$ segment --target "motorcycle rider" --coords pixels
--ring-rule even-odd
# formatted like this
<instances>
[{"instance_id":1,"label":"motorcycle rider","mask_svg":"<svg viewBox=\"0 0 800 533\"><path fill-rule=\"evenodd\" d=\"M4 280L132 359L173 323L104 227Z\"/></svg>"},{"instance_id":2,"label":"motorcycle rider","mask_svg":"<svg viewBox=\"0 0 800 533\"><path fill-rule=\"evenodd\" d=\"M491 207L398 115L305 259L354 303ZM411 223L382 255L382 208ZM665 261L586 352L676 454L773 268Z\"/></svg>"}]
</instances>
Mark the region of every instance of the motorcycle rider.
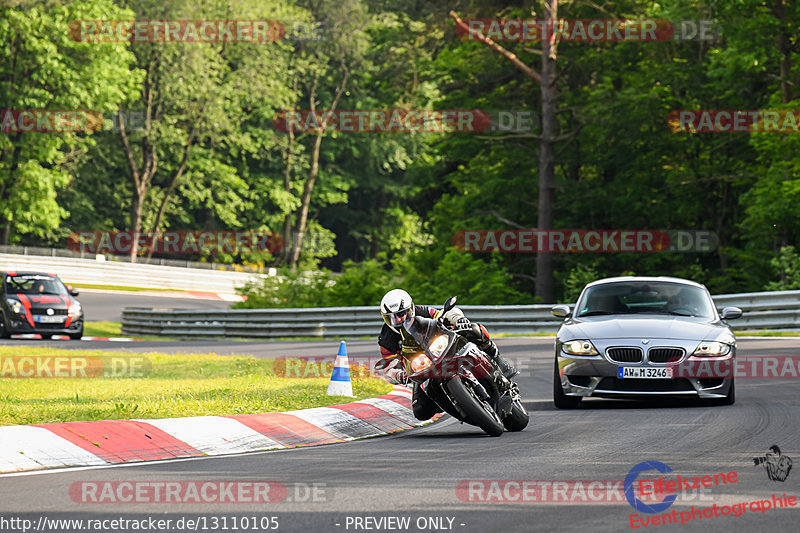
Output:
<instances>
[{"instance_id":1,"label":"motorcycle rider","mask_svg":"<svg viewBox=\"0 0 800 533\"><path fill-rule=\"evenodd\" d=\"M418 315L428 318L438 318L442 312L431 307L415 305L407 291L400 289L393 289L385 294L380 305L380 311L385 323L378 338L382 359L374 367L389 383L407 385L408 377L403 364L403 354L419 353L422 349L416 341L403 327L405 320L411 320ZM519 373L510 363L500 356L497 346L489 337L485 328L478 324L471 324L460 309L454 307L442 316L445 325L452 328L488 355L490 361L509 379ZM418 383L413 383L412 406L415 417L420 420L426 420L443 411L427 396Z\"/></svg>"}]
</instances>

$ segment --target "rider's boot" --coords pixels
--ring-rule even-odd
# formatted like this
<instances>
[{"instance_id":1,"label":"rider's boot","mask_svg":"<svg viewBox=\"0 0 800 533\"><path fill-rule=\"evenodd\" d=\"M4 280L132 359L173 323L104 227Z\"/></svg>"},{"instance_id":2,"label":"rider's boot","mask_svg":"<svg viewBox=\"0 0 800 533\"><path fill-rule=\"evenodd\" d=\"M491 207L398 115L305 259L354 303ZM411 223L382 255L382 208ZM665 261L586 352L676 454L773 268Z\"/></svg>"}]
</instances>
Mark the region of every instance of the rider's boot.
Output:
<instances>
[{"instance_id":1,"label":"rider's boot","mask_svg":"<svg viewBox=\"0 0 800 533\"><path fill-rule=\"evenodd\" d=\"M481 346L481 348L496 364L505 378L510 379L517 375L519 372L513 365L501 356L495 343L487 338L488 342L485 346Z\"/></svg>"}]
</instances>

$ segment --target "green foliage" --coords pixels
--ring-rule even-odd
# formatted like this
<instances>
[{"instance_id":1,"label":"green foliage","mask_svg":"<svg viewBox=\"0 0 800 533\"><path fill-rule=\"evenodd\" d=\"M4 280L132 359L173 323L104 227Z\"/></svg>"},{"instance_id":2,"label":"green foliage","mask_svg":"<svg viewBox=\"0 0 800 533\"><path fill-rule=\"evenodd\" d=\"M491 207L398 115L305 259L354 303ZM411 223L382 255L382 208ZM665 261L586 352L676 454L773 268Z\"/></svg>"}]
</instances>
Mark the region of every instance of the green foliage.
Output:
<instances>
[{"instance_id":1,"label":"green foliage","mask_svg":"<svg viewBox=\"0 0 800 533\"><path fill-rule=\"evenodd\" d=\"M5 2L0 10L0 100L7 109L93 109L108 115L118 109L143 112L152 88L155 108L151 131L130 131L131 155L139 162L154 153L158 168L143 199L144 230L245 229L283 234L289 245L298 222L304 187L312 171L316 132L289 135L273 128L277 110L330 106L346 71L349 77L337 109L472 109L540 112L540 86L484 44L458 39L446 10L432 3L399 0L210 0L139 0L67 0L56 2ZM793 286L794 252L800 235L800 135L772 133L674 133L665 118L680 109L795 109L800 92L796 29L800 24L800 6L790 3L774 9L762 1L622 0L609 7L586 3L560 3L559 18L614 18L717 21L721 39L708 41L557 43L558 143L556 150L555 227L573 229L711 230L719 236L719 249L706 253L639 253L554 254L556 301L571 301L587 281L627 273L684 276L706 284L713 293ZM249 306L375 305L384 291L402 285L422 303L438 304L454 293L466 304L533 303L534 254L464 254L449 247L454 234L461 230L534 228L537 223L539 126L526 133L324 133L319 149L319 173L310 197L309 217L297 273L284 271L245 289ZM70 231L129 229L134 198L130 164L117 131L92 134L0 134L0 236L24 244L57 243ZM271 19L322 24L322 41L287 39L279 43L89 44L69 40L67 29L73 19ZM465 18L525 18L531 9L491 0L476 0L455 8ZM284 267L288 258L266 254L228 254L214 259ZM501 42L526 65L539 68L538 43ZM186 154L186 170L172 189L170 185ZM149 90L143 83L146 70L156 82ZM164 214L154 229L163 202Z\"/></svg>"},{"instance_id":2,"label":"green foliage","mask_svg":"<svg viewBox=\"0 0 800 533\"><path fill-rule=\"evenodd\" d=\"M511 276L502 270L496 257L486 262L451 248L442 257L433 252L418 252L396 257L388 262L385 255L359 263L346 262L340 276L333 276L329 271L296 273L283 269L275 276L263 276L258 282L249 284L238 292L248 298L235 306L242 308L324 307L372 305L377 306L385 293L394 288L403 287L420 303L439 305L449 296L458 295L463 304L529 303L529 298L512 287Z\"/></svg>"},{"instance_id":3,"label":"green foliage","mask_svg":"<svg viewBox=\"0 0 800 533\"><path fill-rule=\"evenodd\" d=\"M317 272L293 272L288 269L280 269L275 276L260 276L258 281L249 283L242 288L238 290L239 294L246 296L246 300L233 306L239 308L287 308L316 307L320 306L320 302L325 300L329 284L333 282L331 274L327 271Z\"/></svg>"},{"instance_id":4,"label":"green foliage","mask_svg":"<svg viewBox=\"0 0 800 533\"><path fill-rule=\"evenodd\" d=\"M593 266L579 265L571 270L564 283L564 296L563 301L571 303L576 301L585 285L600 278L597 271Z\"/></svg>"},{"instance_id":5,"label":"green foliage","mask_svg":"<svg viewBox=\"0 0 800 533\"><path fill-rule=\"evenodd\" d=\"M766 287L767 290L796 290L800 289L800 254L798 254L793 246L785 246L780 249L779 254L770 261L771 265L778 273L780 280L769 282Z\"/></svg>"},{"instance_id":6,"label":"green foliage","mask_svg":"<svg viewBox=\"0 0 800 533\"><path fill-rule=\"evenodd\" d=\"M116 5L110 0L87 0L53 5L30 5L14 8L4 5L0 6L0 100L3 110L91 111L106 115L132 96L141 78L140 72L129 70L133 57L125 43L93 44L70 39L69 24L74 20L109 18L114 19L132 18L133 13ZM25 235L37 239L52 239L59 235L58 227L68 212L56 197L73 180L69 170L70 156L85 151L93 142L84 135L71 131L26 132L11 128L0 128L0 223L7 242L20 242Z\"/></svg>"}]
</instances>

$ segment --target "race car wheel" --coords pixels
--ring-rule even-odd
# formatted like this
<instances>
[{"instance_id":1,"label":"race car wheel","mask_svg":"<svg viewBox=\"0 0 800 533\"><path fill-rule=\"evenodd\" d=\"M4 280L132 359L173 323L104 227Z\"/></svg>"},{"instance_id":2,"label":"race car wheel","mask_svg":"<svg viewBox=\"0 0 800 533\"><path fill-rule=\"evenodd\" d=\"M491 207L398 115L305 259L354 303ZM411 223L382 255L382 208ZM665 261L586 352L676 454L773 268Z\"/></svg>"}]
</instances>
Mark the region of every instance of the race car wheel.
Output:
<instances>
[{"instance_id":1,"label":"race car wheel","mask_svg":"<svg viewBox=\"0 0 800 533\"><path fill-rule=\"evenodd\" d=\"M554 366L553 387L553 398L555 406L559 409L574 409L579 405L582 399L581 397L576 397L568 396L564 393L559 374L558 361L556 361Z\"/></svg>"},{"instance_id":2,"label":"race car wheel","mask_svg":"<svg viewBox=\"0 0 800 533\"><path fill-rule=\"evenodd\" d=\"M79 340L82 338L84 330L83 324L82 324L79 331L76 333L72 333L68 334L69 338L73 340Z\"/></svg>"},{"instance_id":3,"label":"race car wheel","mask_svg":"<svg viewBox=\"0 0 800 533\"><path fill-rule=\"evenodd\" d=\"M4 314L0 313L0 338L1 338L5 339L10 338L10 333L7 328L6 326Z\"/></svg>"}]
</instances>

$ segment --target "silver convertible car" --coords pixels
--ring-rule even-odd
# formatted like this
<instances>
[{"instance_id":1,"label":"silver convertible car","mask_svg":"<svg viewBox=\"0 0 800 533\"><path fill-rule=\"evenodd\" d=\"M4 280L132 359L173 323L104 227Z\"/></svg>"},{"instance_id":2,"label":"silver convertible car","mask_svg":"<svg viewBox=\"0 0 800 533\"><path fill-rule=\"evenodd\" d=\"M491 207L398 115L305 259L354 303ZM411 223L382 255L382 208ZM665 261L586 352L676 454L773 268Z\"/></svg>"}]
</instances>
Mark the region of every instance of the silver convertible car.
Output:
<instances>
[{"instance_id":1,"label":"silver convertible car","mask_svg":"<svg viewBox=\"0 0 800 533\"><path fill-rule=\"evenodd\" d=\"M727 307L719 315L708 291L703 285L683 279L667 277L619 277L599 280L584 287L573 312L566 304L552 307L552 315L565 319L558 332L555 344L554 401L557 408L575 408L584 397L633 398L660 396L699 398L730 405L735 401L734 377L731 370L736 351L736 340L731 328L723 321L741 317L742 312L739 308Z\"/></svg>"}]
</instances>

